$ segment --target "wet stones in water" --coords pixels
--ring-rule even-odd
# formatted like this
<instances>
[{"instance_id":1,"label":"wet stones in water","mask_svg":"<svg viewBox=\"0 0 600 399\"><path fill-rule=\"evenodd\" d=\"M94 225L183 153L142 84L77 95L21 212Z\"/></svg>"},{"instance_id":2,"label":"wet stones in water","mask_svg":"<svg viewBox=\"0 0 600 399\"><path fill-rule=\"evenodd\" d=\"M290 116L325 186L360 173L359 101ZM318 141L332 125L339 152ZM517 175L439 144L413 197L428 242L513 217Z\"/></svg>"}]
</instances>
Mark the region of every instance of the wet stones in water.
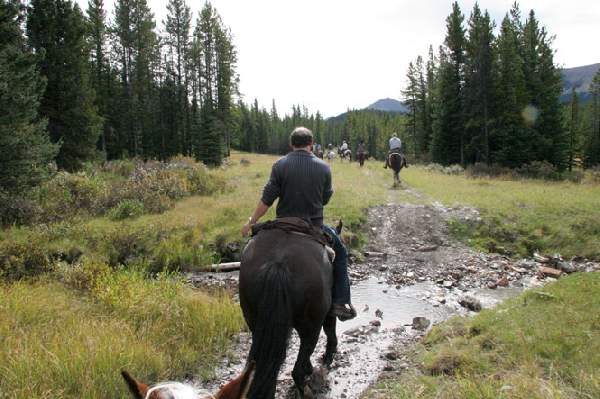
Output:
<instances>
[{"instance_id":1,"label":"wet stones in water","mask_svg":"<svg viewBox=\"0 0 600 399\"><path fill-rule=\"evenodd\" d=\"M480 301L475 298L469 296L465 296L459 299L459 304L464 307L472 311L477 312L481 311L482 307Z\"/></svg>"},{"instance_id":2,"label":"wet stones in water","mask_svg":"<svg viewBox=\"0 0 600 399\"><path fill-rule=\"evenodd\" d=\"M503 277L496 282L497 286L503 287L507 287L509 284L509 280L505 277Z\"/></svg>"},{"instance_id":3,"label":"wet stones in water","mask_svg":"<svg viewBox=\"0 0 600 399\"><path fill-rule=\"evenodd\" d=\"M442 284L443 287L447 289L448 289L452 288L454 284L453 281L448 280L444 280Z\"/></svg>"},{"instance_id":4,"label":"wet stones in water","mask_svg":"<svg viewBox=\"0 0 600 399\"><path fill-rule=\"evenodd\" d=\"M427 329L431 323L430 320L424 317L414 317L412 323L412 327L413 329L422 331Z\"/></svg>"},{"instance_id":5,"label":"wet stones in water","mask_svg":"<svg viewBox=\"0 0 600 399\"><path fill-rule=\"evenodd\" d=\"M561 261L557 263L557 268L566 273L572 273L576 271L577 271L575 267L572 263L563 261Z\"/></svg>"}]
</instances>

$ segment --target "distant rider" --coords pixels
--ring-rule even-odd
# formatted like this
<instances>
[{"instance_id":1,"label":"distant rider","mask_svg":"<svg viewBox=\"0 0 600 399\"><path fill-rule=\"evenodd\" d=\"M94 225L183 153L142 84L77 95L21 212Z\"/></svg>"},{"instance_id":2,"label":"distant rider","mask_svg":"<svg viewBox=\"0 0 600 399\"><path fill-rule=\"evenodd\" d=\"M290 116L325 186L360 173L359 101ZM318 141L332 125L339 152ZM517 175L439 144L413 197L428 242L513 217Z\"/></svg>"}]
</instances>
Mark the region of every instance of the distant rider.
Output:
<instances>
[{"instance_id":1,"label":"distant rider","mask_svg":"<svg viewBox=\"0 0 600 399\"><path fill-rule=\"evenodd\" d=\"M406 160L402 151L402 142L400 138L398 137L396 133L393 133L392 136L389 141L389 151L386 157L384 168L388 168L389 166L389 158L391 154L396 153L401 155L403 160L404 166L404 167L408 167Z\"/></svg>"},{"instance_id":2,"label":"distant rider","mask_svg":"<svg viewBox=\"0 0 600 399\"><path fill-rule=\"evenodd\" d=\"M313 134L308 128L298 127L290 134L290 141L293 151L273 164L270 178L263 191L262 197L253 214L242 228L241 232L243 236L247 235L252 227L267 211L277 198L276 217L299 217L309 221L332 236L334 240L333 247L335 254L335 259L333 263L333 272L334 280L332 313L342 321L353 319L356 315L356 311L351 304L349 279L347 268L347 250L333 228L323 224L323 208L329 201L333 193L330 166L312 154Z\"/></svg>"},{"instance_id":3,"label":"distant rider","mask_svg":"<svg viewBox=\"0 0 600 399\"><path fill-rule=\"evenodd\" d=\"M361 139L357 147L357 154L360 166L362 167L364 163L366 152L364 141L364 140Z\"/></svg>"}]
</instances>

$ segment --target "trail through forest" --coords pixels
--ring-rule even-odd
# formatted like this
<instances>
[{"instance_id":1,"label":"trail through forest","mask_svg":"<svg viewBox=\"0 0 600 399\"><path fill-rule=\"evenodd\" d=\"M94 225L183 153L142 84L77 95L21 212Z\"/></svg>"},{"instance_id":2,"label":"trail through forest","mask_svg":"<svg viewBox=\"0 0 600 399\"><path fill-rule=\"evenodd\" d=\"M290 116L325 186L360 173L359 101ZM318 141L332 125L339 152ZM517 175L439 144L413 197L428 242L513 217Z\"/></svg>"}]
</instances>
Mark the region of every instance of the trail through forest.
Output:
<instances>
[{"instance_id":1,"label":"trail through forest","mask_svg":"<svg viewBox=\"0 0 600 399\"><path fill-rule=\"evenodd\" d=\"M494 305L521 292L524 288L543 284L533 261L515 261L501 255L480 253L449 237L447 222L450 218L467 219L478 219L478 210L470 208L448 208L436 202L426 205L417 205L398 202L398 191L390 190L388 204L372 208L368 214L368 243L363 261L352 263L349 268L352 284L353 303L358 312L358 318L337 325L339 342L338 351L331 370L324 370L319 362L325 348L325 337L323 333L312 359L315 370L310 385L317 398L359 398L366 388L385 373L397 373L412 366L406 350L434 324L458 314L464 314ZM242 369L249 346L249 336L245 332L233 346L230 357L219 366L216 379L209 384L215 389L238 374ZM293 398L294 394L291 372L299 346L298 336L292 335L287 358L278 380L278 398ZM221 275L205 274L191 278L197 284L236 285L237 274ZM425 200L420 193L404 188L406 192Z\"/></svg>"}]
</instances>

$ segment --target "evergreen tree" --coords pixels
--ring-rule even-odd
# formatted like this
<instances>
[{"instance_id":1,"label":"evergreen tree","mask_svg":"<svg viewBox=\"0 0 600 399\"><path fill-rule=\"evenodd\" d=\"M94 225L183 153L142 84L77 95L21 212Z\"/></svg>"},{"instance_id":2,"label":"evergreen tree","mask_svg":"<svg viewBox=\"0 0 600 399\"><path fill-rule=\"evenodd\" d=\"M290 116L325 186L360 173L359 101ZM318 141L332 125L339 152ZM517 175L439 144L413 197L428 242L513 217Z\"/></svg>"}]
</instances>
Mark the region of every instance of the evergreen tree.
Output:
<instances>
[{"instance_id":1,"label":"evergreen tree","mask_svg":"<svg viewBox=\"0 0 600 399\"><path fill-rule=\"evenodd\" d=\"M441 48L437 94L437 107L435 116L432 152L433 160L442 164L465 163L464 153L465 143L463 115L463 78L465 35L463 25L464 17L457 2L452 5L452 12L447 19L447 33L445 41L445 48Z\"/></svg>"},{"instance_id":2,"label":"evergreen tree","mask_svg":"<svg viewBox=\"0 0 600 399\"><path fill-rule=\"evenodd\" d=\"M590 106L591 110L591 127L589 136L587 140L586 157L586 164L589 166L600 164L600 71L598 71L593 79L590 89L592 97Z\"/></svg>"},{"instance_id":3,"label":"evergreen tree","mask_svg":"<svg viewBox=\"0 0 600 399\"><path fill-rule=\"evenodd\" d=\"M531 121L536 133L533 137L534 160L545 160L560 168L564 168L567 164L568 158L568 139L564 131L562 117L560 98L562 91L562 80L559 69L555 65L553 59L553 51L551 47L552 38L548 37L546 30L540 27L532 9L523 29L524 73L529 95L529 103L535 108L537 116Z\"/></svg>"},{"instance_id":4,"label":"evergreen tree","mask_svg":"<svg viewBox=\"0 0 600 399\"><path fill-rule=\"evenodd\" d=\"M569 136L569 155L568 168L570 172L575 164L575 158L581 150L580 145L581 119L579 109L579 99L574 87L571 93L571 101L569 107L569 124L568 128Z\"/></svg>"},{"instance_id":5,"label":"evergreen tree","mask_svg":"<svg viewBox=\"0 0 600 399\"><path fill-rule=\"evenodd\" d=\"M430 156L431 148L431 141L433 137L433 122L435 113L436 101L436 88L437 63L433 48L430 44L428 60L426 66L426 118L425 147L423 148L424 156Z\"/></svg>"},{"instance_id":6,"label":"evergreen tree","mask_svg":"<svg viewBox=\"0 0 600 399\"><path fill-rule=\"evenodd\" d=\"M418 156L417 131L419 128L418 118L419 110L419 87L418 72L413 62L410 62L408 67L407 76L407 85L401 94L403 94L404 102L410 110L410 114L407 122L407 126L410 132L411 139L413 146L415 160Z\"/></svg>"},{"instance_id":7,"label":"evergreen tree","mask_svg":"<svg viewBox=\"0 0 600 399\"><path fill-rule=\"evenodd\" d=\"M496 97L497 117L493 134L494 138L491 144L492 159L505 166L512 167L520 166L529 160L531 152L531 142L529 138L532 129L525 125L521 115L527 104L527 92L520 48L519 31L514 19L507 15L502 22L497 45L497 60Z\"/></svg>"},{"instance_id":8,"label":"evergreen tree","mask_svg":"<svg viewBox=\"0 0 600 399\"><path fill-rule=\"evenodd\" d=\"M167 7L168 14L165 23L166 39L166 43L169 47L169 55L168 68L169 72L175 75L176 83L175 104L174 115L173 138L176 142L176 151L179 153L189 153L190 143L189 131L190 129L190 113L188 97L189 95L189 74L188 69L190 53L190 48L191 10L184 0L169 0Z\"/></svg>"},{"instance_id":9,"label":"evergreen tree","mask_svg":"<svg viewBox=\"0 0 600 399\"><path fill-rule=\"evenodd\" d=\"M43 56L39 63L41 74L47 79L47 87L41 102L40 114L48 120L48 128L52 141L62 143L57 159L58 166L69 170L78 170L84 161L92 159L96 152L96 144L99 136L101 120L94 105L94 94L90 84L86 38L86 24L79 7L68 0L31 0L27 24L28 37L32 48Z\"/></svg>"},{"instance_id":10,"label":"evergreen tree","mask_svg":"<svg viewBox=\"0 0 600 399\"><path fill-rule=\"evenodd\" d=\"M469 32L466 47L465 80L464 100L466 137L468 141L466 150L468 163L479 162L483 161L489 164L493 161L490 156L490 133L494 109L494 83L493 24L487 10L483 15L477 3L476 3L469 20Z\"/></svg>"},{"instance_id":11,"label":"evergreen tree","mask_svg":"<svg viewBox=\"0 0 600 399\"><path fill-rule=\"evenodd\" d=\"M1 111L0 116L0 197L3 193L14 194L22 194L46 177L49 164L58 151L58 145L51 144L46 129L46 121L39 116L38 111L40 100L44 91L44 82L37 70L37 59L26 47L20 26L23 16L21 5L17 0L0 0L0 107Z\"/></svg>"}]
</instances>

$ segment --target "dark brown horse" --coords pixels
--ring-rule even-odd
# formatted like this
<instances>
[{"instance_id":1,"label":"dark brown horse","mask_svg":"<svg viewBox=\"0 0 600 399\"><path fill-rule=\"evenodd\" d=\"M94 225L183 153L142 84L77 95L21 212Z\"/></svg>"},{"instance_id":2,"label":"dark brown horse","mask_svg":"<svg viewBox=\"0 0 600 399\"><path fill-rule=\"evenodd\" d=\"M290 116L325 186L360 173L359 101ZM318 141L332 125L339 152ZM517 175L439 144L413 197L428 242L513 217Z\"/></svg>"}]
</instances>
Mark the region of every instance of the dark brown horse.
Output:
<instances>
[{"instance_id":1,"label":"dark brown horse","mask_svg":"<svg viewBox=\"0 0 600 399\"><path fill-rule=\"evenodd\" d=\"M361 168L364 164L366 156L366 153L361 151L357 153L358 161Z\"/></svg>"},{"instance_id":2,"label":"dark brown horse","mask_svg":"<svg viewBox=\"0 0 600 399\"><path fill-rule=\"evenodd\" d=\"M288 340L293 327L302 341L292 375L300 397L311 397L312 394L306 383L313 370L310 357L314 350L322 327L327 335L327 344L323 362L329 367L337 348L336 327L336 319L329 314L332 301L332 287L333 281L332 266L324 246L318 242L305 236L273 229L260 231L247 245L242 256L239 283L240 302L245 319L252 333L252 344L248 359L256 364L255 373L248 392L248 399L272 399L275 395L277 375L286 356Z\"/></svg>"},{"instance_id":3,"label":"dark brown horse","mask_svg":"<svg viewBox=\"0 0 600 399\"><path fill-rule=\"evenodd\" d=\"M393 152L388 155L388 163L391 168L393 172L394 182L394 187L401 183L400 182L399 174L402 168L406 166L406 160L403 154L397 152Z\"/></svg>"}]
</instances>

